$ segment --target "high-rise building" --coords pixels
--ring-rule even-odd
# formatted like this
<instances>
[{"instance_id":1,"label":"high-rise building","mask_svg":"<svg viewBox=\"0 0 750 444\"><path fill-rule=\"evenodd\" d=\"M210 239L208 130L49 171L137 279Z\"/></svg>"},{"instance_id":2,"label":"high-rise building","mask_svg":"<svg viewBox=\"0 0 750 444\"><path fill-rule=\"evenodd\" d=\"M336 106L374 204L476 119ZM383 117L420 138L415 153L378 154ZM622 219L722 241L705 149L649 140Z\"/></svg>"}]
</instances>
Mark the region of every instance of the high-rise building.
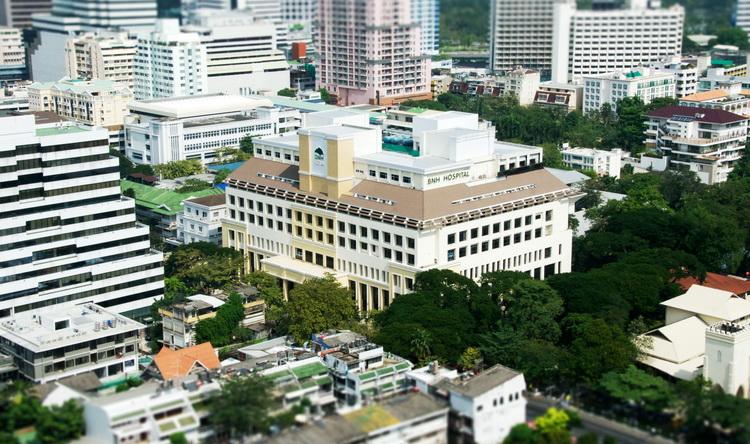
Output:
<instances>
[{"instance_id":1,"label":"high-rise building","mask_svg":"<svg viewBox=\"0 0 750 444\"><path fill-rule=\"evenodd\" d=\"M412 20L419 23L421 28L421 32L422 50L423 54L435 55L439 53L440 40L439 36L440 24L440 0L411 0L411 10Z\"/></svg>"},{"instance_id":2,"label":"high-rise building","mask_svg":"<svg viewBox=\"0 0 750 444\"><path fill-rule=\"evenodd\" d=\"M26 78L27 74L25 56L25 50L20 30L13 28L0 27L0 81L17 80L21 80Z\"/></svg>"},{"instance_id":3,"label":"high-rise building","mask_svg":"<svg viewBox=\"0 0 750 444\"><path fill-rule=\"evenodd\" d=\"M0 252L0 317L33 309L69 302L93 302L115 312L135 317L148 313L149 306L163 295L163 279L162 254L150 249L149 228L136 222L133 200L121 196L118 160L109 155L108 133L105 129L85 127L70 123L37 124L33 115L0 118Z\"/></svg>"},{"instance_id":4,"label":"high-rise building","mask_svg":"<svg viewBox=\"0 0 750 444\"><path fill-rule=\"evenodd\" d=\"M66 75L71 78L78 79L107 79L127 87L132 91L134 87L134 62L137 41L128 37L128 33L122 32L112 33L104 31L89 33L68 39L66 46Z\"/></svg>"},{"instance_id":5,"label":"high-rise building","mask_svg":"<svg viewBox=\"0 0 750 444\"><path fill-rule=\"evenodd\" d=\"M280 21L282 18L282 8L280 0L237 0L237 9L242 10L248 10L256 19L274 22Z\"/></svg>"},{"instance_id":6,"label":"high-rise building","mask_svg":"<svg viewBox=\"0 0 750 444\"><path fill-rule=\"evenodd\" d=\"M32 14L42 14L49 13L52 7L52 0L0 0L0 26L6 26L20 29L32 26Z\"/></svg>"},{"instance_id":7,"label":"high-rise building","mask_svg":"<svg viewBox=\"0 0 750 444\"><path fill-rule=\"evenodd\" d=\"M178 19L164 19L157 22L156 31L139 35L134 66L135 78L134 94L137 100L144 100L168 97L198 95L207 93L207 64L206 49L197 33L185 33L180 31Z\"/></svg>"},{"instance_id":8,"label":"high-rise building","mask_svg":"<svg viewBox=\"0 0 750 444\"><path fill-rule=\"evenodd\" d=\"M553 38L555 22L553 15L554 5L557 1L568 3L576 0L491 0L490 21L490 69L495 72L504 72L515 68L519 66L540 71L542 79L548 79L551 73L552 67Z\"/></svg>"},{"instance_id":9,"label":"high-rise building","mask_svg":"<svg viewBox=\"0 0 750 444\"><path fill-rule=\"evenodd\" d=\"M290 85L290 67L283 52L276 47L276 27L271 23L263 21L259 22L246 12L230 11L202 10L193 14L192 21L197 25L183 28L184 31L190 31L198 33L207 53L207 93L216 93L248 95L262 92L275 94Z\"/></svg>"},{"instance_id":10,"label":"high-rise building","mask_svg":"<svg viewBox=\"0 0 750 444\"><path fill-rule=\"evenodd\" d=\"M341 105L370 104L390 105L410 99L431 99L429 60L422 54L419 24L412 22L410 0L320 0L318 27L315 45L319 54L317 86L328 90Z\"/></svg>"},{"instance_id":11,"label":"high-rise building","mask_svg":"<svg viewBox=\"0 0 750 444\"><path fill-rule=\"evenodd\" d=\"M281 12L282 20L287 22L296 23L300 22L311 23L315 20L318 6L318 0L281 0Z\"/></svg>"},{"instance_id":12,"label":"high-rise building","mask_svg":"<svg viewBox=\"0 0 750 444\"><path fill-rule=\"evenodd\" d=\"M554 45L552 67L552 80L558 82L565 82L589 75L596 75L619 70L627 70L640 66L667 60L680 55L682 45L684 14L684 8L678 4L668 8L661 8L660 0L631 0L628 8L602 11L586 10L577 10L574 2L559 2L555 4Z\"/></svg>"},{"instance_id":13,"label":"high-rise building","mask_svg":"<svg viewBox=\"0 0 750 444\"><path fill-rule=\"evenodd\" d=\"M33 25L36 35L30 46L32 79L36 81L55 81L66 75L66 44L68 38L85 32L105 29L124 30L143 30L152 29L157 15L156 0L130 0L126 2L118 0L53 0L52 13L34 16Z\"/></svg>"},{"instance_id":14,"label":"high-rise building","mask_svg":"<svg viewBox=\"0 0 750 444\"><path fill-rule=\"evenodd\" d=\"M736 0L734 15L734 25L743 29L747 32L750 32L750 0Z\"/></svg>"}]
</instances>

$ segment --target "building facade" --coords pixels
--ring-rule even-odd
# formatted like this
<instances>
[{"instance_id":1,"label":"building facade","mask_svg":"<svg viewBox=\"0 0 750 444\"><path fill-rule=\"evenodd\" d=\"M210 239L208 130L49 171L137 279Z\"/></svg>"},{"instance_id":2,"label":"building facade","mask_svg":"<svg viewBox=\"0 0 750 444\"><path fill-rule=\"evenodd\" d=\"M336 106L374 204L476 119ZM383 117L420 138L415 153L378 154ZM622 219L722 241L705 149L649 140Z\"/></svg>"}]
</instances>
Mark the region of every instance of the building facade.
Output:
<instances>
[{"instance_id":1,"label":"building facade","mask_svg":"<svg viewBox=\"0 0 750 444\"><path fill-rule=\"evenodd\" d=\"M584 85L572 84L563 84L552 82L545 82L540 85L534 97L533 105L543 107L562 110L566 112L577 111L582 111Z\"/></svg>"},{"instance_id":2,"label":"building facade","mask_svg":"<svg viewBox=\"0 0 750 444\"><path fill-rule=\"evenodd\" d=\"M739 27L746 31L746 32L750 32L750 0L736 0L735 5L734 18L734 22L735 26Z\"/></svg>"},{"instance_id":3,"label":"building facade","mask_svg":"<svg viewBox=\"0 0 750 444\"><path fill-rule=\"evenodd\" d=\"M431 99L429 60L422 53L420 26L411 19L410 0L319 0L319 16L315 46L320 54L317 69L317 88L326 88L338 101L340 105L372 104L385 105L396 104L409 99Z\"/></svg>"},{"instance_id":4,"label":"building facade","mask_svg":"<svg viewBox=\"0 0 750 444\"><path fill-rule=\"evenodd\" d=\"M610 105L616 111L618 101L626 97L639 97L646 105L654 99L663 97L674 98L676 84L674 74L656 71L644 67L627 72L618 71L607 74L584 76L583 106L582 108L584 113L600 110L605 103Z\"/></svg>"},{"instance_id":5,"label":"building facade","mask_svg":"<svg viewBox=\"0 0 750 444\"><path fill-rule=\"evenodd\" d=\"M610 151L585 148L572 148L561 151L563 164L572 169L586 171L591 171L600 176L607 176L619 178L622 165L622 150L616 149Z\"/></svg>"},{"instance_id":6,"label":"building facade","mask_svg":"<svg viewBox=\"0 0 750 444\"><path fill-rule=\"evenodd\" d=\"M80 305L68 304L23 312L0 320L0 349L12 356L20 374L35 383L45 383L87 372L93 372L100 378L106 378L121 374L133 374L138 372L138 344L145 329L144 325L111 312L95 304L86 303Z\"/></svg>"},{"instance_id":7,"label":"building facade","mask_svg":"<svg viewBox=\"0 0 750 444\"><path fill-rule=\"evenodd\" d=\"M136 39L130 39L127 33L109 33L105 31L94 33L88 33L68 39L65 49L66 55L66 68L67 76L74 79L100 79L109 80L126 87L133 91L135 86L134 79L134 65L137 43Z\"/></svg>"},{"instance_id":8,"label":"building facade","mask_svg":"<svg viewBox=\"0 0 750 444\"><path fill-rule=\"evenodd\" d=\"M672 106L654 110L647 114L646 146L654 148L668 159L668 168L672 169L693 171L703 183L712 184L726 181L733 168L743 155L748 129L748 118L718 109Z\"/></svg>"},{"instance_id":9,"label":"building facade","mask_svg":"<svg viewBox=\"0 0 750 444\"><path fill-rule=\"evenodd\" d=\"M311 23L316 19L317 11L318 11L317 0L281 0L281 17L283 21L293 23Z\"/></svg>"},{"instance_id":10,"label":"building facade","mask_svg":"<svg viewBox=\"0 0 750 444\"><path fill-rule=\"evenodd\" d=\"M750 95L746 95L744 90L741 89L739 83L735 83L726 89L719 89L699 92L694 94L682 97L677 104L684 106L711 109L719 109L744 116L750 116Z\"/></svg>"},{"instance_id":11,"label":"building facade","mask_svg":"<svg viewBox=\"0 0 750 444\"><path fill-rule=\"evenodd\" d=\"M49 13L52 7L52 0L0 0L0 26L5 26L19 29L32 27L32 14L45 13Z\"/></svg>"},{"instance_id":12,"label":"building facade","mask_svg":"<svg viewBox=\"0 0 750 444\"><path fill-rule=\"evenodd\" d=\"M422 54L435 55L439 54L440 44L440 0L411 0L411 14L412 20L420 24L421 32L421 46Z\"/></svg>"},{"instance_id":13,"label":"building facade","mask_svg":"<svg viewBox=\"0 0 750 444\"><path fill-rule=\"evenodd\" d=\"M507 72L503 75L473 78L469 77L462 80L451 82L450 91L458 94L498 96L510 95L515 96L518 100L520 105L525 106L532 104L534 102L535 94L540 85L540 74L538 71L522 68L516 68Z\"/></svg>"},{"instance_id":14,"label":"building facade","mask_svg":"<svg viewBox=\"0 0 750 444\"><path fill-rule=\"evenodd\" d=\"M535 159L501 172L493 128L479 125L476 114L454 119L455 112L435 116L415 117L413 135L418 154L395 151L382 138L379 127L368 127L366 113L361 124L330 124L300 129L297 136L255 139L255 155L227 178L228 213L223 226L223 245L244 251L248 270L264 269L283 280L285 291L309 277L322 277L328 272L354 291L361 311L385 309L395 297L412 291L415 273L435 268L448 268L475 280L488 271L518 270L539 278L570 270L571 231L566 220L578 195L543 169ZM316 113L306 115L309 125Z\"/></svg>"},{"instance_id":15,"label":"building facade","mask_svg":"<svg viewBox=\"0 0 750 444\"><path fill-rule=\"evenodd\" d=\"M682 61L677 57L670 61L659 63L655 63L648 66L655 71L660 71L674 74L676 83L675 96L679 99L694 94L698 91L698 79L701 72L695 64L686 61Z\"/></svg>"},{"instance_id":16,"label":"building facade","mask_svg":"<svg viewBox=\"0 0 750 444\"><path fill-rule=\"evenodd\" d=\"M119 131L122 127L124 118L128 113L128 105L133 99L133 94L127 87L109 80L83 80L64 78L57 82L37 82L28 87L30 111L47 111L52 112L62 117L89 125L107 127Z\"/></svg>"},{"instance_id":17,"label":"building facade","mask_svg":"<svg viewBox=\"0 0 750 444\"><path fill-rule=\"evenodd\" d=\"M133 201L120 195L118 160L109 156L108 131L67 124L36 125L33 116L0 118L0 181L4 185L0 191L0 217L3 227L0 231L0 248L3 266L0 272L0 318L33 309L75 301L93 302L115 312L137 317L163 294L162 254L150 249L148 227L136 223Z\"/></svg>"},{"instance_id":18,"label":"building facade","mask_svg":"<svg viewBox=\"0 0 750 444\"><path fill-rule=\"evenodd\" d=\"M178 19L165 19L158 21L155 31L139 35L134 65L134 76L135 84L134 93L137 100L145 100L170 97L198 95L207 93L207 60L206 49L197 33L184 33L180 31Z\"/></svg>"},{"instance_id":19,"label":"building facade","mask_svg":"<svg viewBox=\"0 0 750 444\"><path fill-rule=\"evenodd\" d=\"M0 82L9 81L16 81L26 79L27 76L25 50L20 29L0 27Z\"/></svg>"},{"instance_id":20,"label":"building facade","mask_svg":"<svg viewBox=\"0 0 750 444\"><path fill-rule=\"evenodd\" d=\"M226 215L226 200L223 194L201 197L183 201L183 213L177 216L177 240L185 244L196 242L207 242L221 245L221 221Z\"/></svg>"}]
</instances>

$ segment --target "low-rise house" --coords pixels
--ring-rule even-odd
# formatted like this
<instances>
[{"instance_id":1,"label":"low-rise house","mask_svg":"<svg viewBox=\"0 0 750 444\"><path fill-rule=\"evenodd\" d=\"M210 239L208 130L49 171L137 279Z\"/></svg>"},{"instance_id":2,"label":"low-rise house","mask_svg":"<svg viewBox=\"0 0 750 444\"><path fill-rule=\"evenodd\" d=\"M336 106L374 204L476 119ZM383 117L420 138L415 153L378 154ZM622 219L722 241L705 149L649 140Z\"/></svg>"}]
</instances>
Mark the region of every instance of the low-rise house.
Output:
<instances>
[{"instance_id":1,"label":"low-rise house","mask_svg":"<svg viewBox=\"0 0 750 444\"><path fill-rule=\"evenodd\" d=\"M699 92L683 97L679 101L680 106L709 109L718 109L743 116L750 116L750 91L741 89L741 84L735 83L724 89L716 89Z\"/></svg>"},{"instance_id":2,"label":"low-rise house","mask_svg":"<svg viewBox=\"0 0 750 444\"><path fill-rule=\"evenodd\" d=\"M186 200L183 203L183 213L177 215L177 241L186 244L194 242L208 242L220 245L222 237L221 232L221 219L226 217L227 208L224 194L215 194Z\"/></svg>"},{"instance_id":3,"label":"low-rise house","mask_svg":"<svg viewBox=\"0 0 750 444\"><path fill-rule=\"evenodd\" d=\"M492 76L473 78L467 78L453 81L450 86L450 92L460 94L480 96L484 95L497 97L508 95L514 95L522 106L531 105L535 99L535 94L540 85L540 75L539 71L519 67L508 71L500 76Z\"/></svg>"},{"instance_id":4,"label":"low-rise house","mask_svg":"<svg viewBox=\"0 0 750 444\"><path fill-rule=\"evenodd\" d=\"M583 95L583 85L551 82L543 82L539 87L534 97L533 105L542 107L562 110L567 112L578 111L582 111Z\"/></svg>"},{"instance_id":5,"label":"low-rise house","mask_svg":"<svg viewBox=\"0 0 750 444\"><path fill-rule=\"evenodd\" d=\"M621 149L603 150L588 148L570 148L561 151L563 164L570 168L577 170L594 172L598 176L608 176L616 178L620 178L620 171L622 167L622 159L623 153Z\"/></svg>"},{"instance_id":6,"label":"low-rise house","mask_svg":"<svg viewBox=\"0 0 750 444\"><path fill-rule=\"evenodd\" d=\"M79 305L72 304L14 313L0 322L0 351L12 356L20 375L36 383L45 383L82 373L93 371L100 379L124 373L131 374L138 372L139 344L145 325L109 311L95 304L86 303Z\"/></svg>"},{"instance_id":7,"label":"low-rise house","mask_svg":"<svg viewBox=\"0 0 750 444\"><path fill-rule=\"evenodd\" d=\"M153 357L153 363L162 379L166 381L185 378L194 373L202 373L220 369L220 363L216 351L208 341L204 343L184 348L177 350L173 350L168 347L164 347Z\"/></svg>"}]
</instances>

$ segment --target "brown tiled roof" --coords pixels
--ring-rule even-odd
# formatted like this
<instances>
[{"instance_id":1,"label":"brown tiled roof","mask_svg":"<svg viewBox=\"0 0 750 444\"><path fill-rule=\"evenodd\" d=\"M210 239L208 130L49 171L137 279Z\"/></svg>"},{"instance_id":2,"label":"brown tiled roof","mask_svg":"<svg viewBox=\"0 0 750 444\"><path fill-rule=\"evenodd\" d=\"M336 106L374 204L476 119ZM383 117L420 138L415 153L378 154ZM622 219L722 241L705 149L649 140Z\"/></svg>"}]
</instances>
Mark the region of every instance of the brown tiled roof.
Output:
<instances>
[{"instance_id":1,"label":"brown tiled roof","mask_svg":"<svg viewBox=\"0 0 750 444\"><path fill-rule=\"evenodd\" d=\"M177 350L172 350L167 347L163 347L154 357L154 362L164 380L186 377L197 364L208 370L220 368L220 362L213 347L208 341L201 344L190 347Z\"/></svg>"},{"instance_id":2,"label":"brown tiled roof","mask_svg":"<svg viewBox=\"0 0 750 444\"><path fill-rule=\"evenodd\" d=\"M729 96L729 92L725 90L717 89L715 90L703 91L682 97L680 100L685 101L700 102L709 100L713 100Z\"/></svg>"},{"instance_id":3,"label":"brown tiled roof","mask_svg":"<svg viewBox=\"0 0 750 444\"><path fill-rule=\"evenodd\" d=\"M225 205L226 201L225 194L215 194L186 200L186 202L189 202L209 207Z\"/></svg>"},{"instance_id":4,"label":"brown tiled roof","mask_svg":"<svg viewBox=\"0 0 750 444\"><path fill-rule=\"evenodd\" d=\"M295 180L299 179L298 166L252 157L226 179L228 184L242 188L246 186L243 182L266 188L299 193L318 198L419 221L423 221L452 216L466 212L482 210L499 205L549 194L554 194L558 197L575 194L570 188L544 169L508 176L504 179L472 186L460 184L424 191L368 180L361 180L352 188L350 193L334 199L323 194L305 193L300 190L298 185L260 176L259 173ZM393 204L355 197L355 193L373 197L385 201L392 201ZM508 193L486 196L490 193L502 192L507 190L515 190ZM463 200L480 196L484 197L471 200Z\"/></svg>"},{"instance_id":5,"label":"brown tiled roof","mask_svg":"<svg viewBox=\"0 0 750 444\"><path fill-rule=\"evenodd\" d=\"M677 281L677 283L683 290L687 291L692 285L696 284L715 289L726 291L741 296L750 293L750 281L739 277L718 274L709 272L703 282L699 281L699 279L692 277L683 278Z\"/></svg>"},{"instance_id":6,"label":"brown tiled roof","mask_svg":"<svg viewBox=\"0 0 750 444\"><path fill-rule=\"evenodd\" d=\"M668 119L677 116L684 116L695 117L697 121L712 123L724 124L748 119L748 118L726 111L718 109L701 108L681 106L668 106L651 111L648 114L649 117L655 117Z\"/></svg>"}]
</instances>

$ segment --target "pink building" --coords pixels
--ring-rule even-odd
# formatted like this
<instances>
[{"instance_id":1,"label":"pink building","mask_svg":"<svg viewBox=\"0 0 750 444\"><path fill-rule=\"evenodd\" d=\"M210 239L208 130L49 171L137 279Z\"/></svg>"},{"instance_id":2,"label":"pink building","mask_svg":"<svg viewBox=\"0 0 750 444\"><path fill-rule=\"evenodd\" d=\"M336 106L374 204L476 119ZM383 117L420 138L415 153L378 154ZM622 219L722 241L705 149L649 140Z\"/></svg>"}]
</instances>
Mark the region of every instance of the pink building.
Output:
<instances>
[{"instance_id":1,"label":"pink building","mask_svg":"<svg viewBox=\"0 0 750 444\"><path fill-rule=\"evenodd\" d=\"M420 27L411 21L410 0L319 0L319 25L316 46L320 55L318 69L317 87L326 89L337 98L340 105L369 104L391 105L410 99L418 100L431 99L429 58L421 54Z\"/></svg>"}]
</instances>

